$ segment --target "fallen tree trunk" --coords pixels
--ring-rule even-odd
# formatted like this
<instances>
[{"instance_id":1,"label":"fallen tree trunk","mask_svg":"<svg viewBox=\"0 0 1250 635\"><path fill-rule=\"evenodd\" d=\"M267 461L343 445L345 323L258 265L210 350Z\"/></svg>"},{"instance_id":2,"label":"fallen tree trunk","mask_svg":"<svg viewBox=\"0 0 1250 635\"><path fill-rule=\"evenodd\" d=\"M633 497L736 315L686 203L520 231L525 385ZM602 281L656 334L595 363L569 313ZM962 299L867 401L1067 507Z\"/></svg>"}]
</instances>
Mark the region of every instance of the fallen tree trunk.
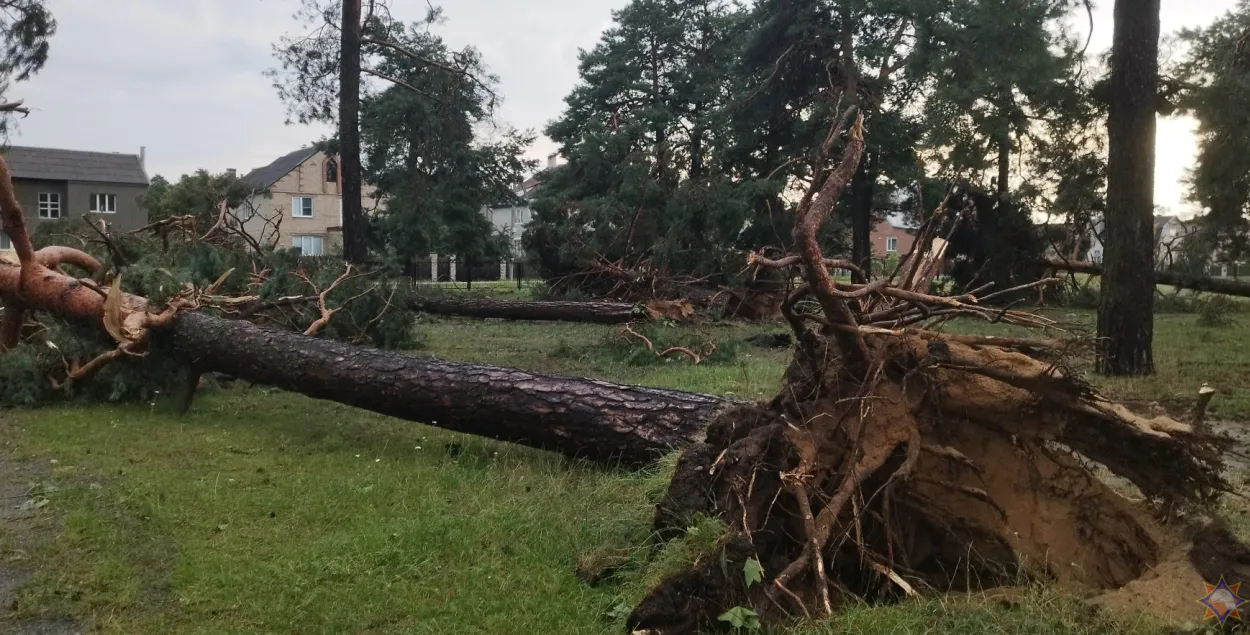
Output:
<instances>
[{"instance_id":1,"label":"fallen tree trunk","mask_svg":"<svg viewBox=\"0 0 1250 635\"><path fill-rule=\"evenodd\" d=\"M414 357L216 317L200 311L185 311L153 331L157 341L201 372L216 372L455 431L551 450L596 461L642 462L699 438L706 423L730 402L715 396L614 384L595 380L547 375L519 370ZM100 325L105 313L106 297L70 277L39 265L30 274L22 297L25 307ZM19 266L0 261L0 295L13 297L21 286ZM146 299L124 293L120 304L129 315L148 315Z\"/></svg>"},{"instance_id":2,"label":"fallen tree trunk","mask_svg":"<svg viewBox=\"0 0 1250 635\"><path fill-rule=\"evenodd\" d=\"M515 320L546 321L561 321L612 324L626 323L638 319L646 319L647 314L644 308L634 304L605 302L541 301L500 300L475 298L431 297L415 296L408 300L408 307L413 310L434 314L484 318L497 318Z\"/></svg>"},{"instance_id":3,"label":"fallen tree trunk","mask_svg":"<svg viewBox=\"0 0 1250 635\"><path fill-rule=\"evenodd\" d=\"M171 349L198 369L223 372L240 378L454 431L557 451L563 454L602 462L615 461L637 464L699 438L706 423L731 402L715 396L615 384L596 380L539 374L522 370L421 358L218 318L202 312L185 312L158 335Z\"/></svg>"},{"instance_id":4,"label":"fallen tree trunk","mask_svg":"<svg viewBox=\"0 0 1250 635\"><path fill-rule=\"evenodd\" d=\"M1240 281L1181 274L1165 271L1156 271L1154 275L1156 284L1164 284L1183 289L1244 297L1250 297L1250 283ZM1048 268L1100 276L1102 275L1102 268L1098 265L1086 262L1074 261L1065 261L1054 259L1044 259L1041 264Z\"/></svg>"}]
</instances>

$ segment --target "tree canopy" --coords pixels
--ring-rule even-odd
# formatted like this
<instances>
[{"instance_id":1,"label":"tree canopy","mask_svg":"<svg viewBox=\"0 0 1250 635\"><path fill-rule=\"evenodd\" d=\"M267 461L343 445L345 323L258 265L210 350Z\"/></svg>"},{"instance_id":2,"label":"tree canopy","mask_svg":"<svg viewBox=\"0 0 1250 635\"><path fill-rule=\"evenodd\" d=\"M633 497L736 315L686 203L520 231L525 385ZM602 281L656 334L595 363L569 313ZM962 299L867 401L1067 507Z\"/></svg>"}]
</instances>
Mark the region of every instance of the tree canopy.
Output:
<instances>
[{"instance_id":1,"label":"tree canopy","mask_svg":"<svg viewBox=\"0 0 1250 635\"><path fill-rule=\"evenodd\" d=\"M1034 199L1073 189L1060 175L1073 164L1056 158L1060 128L1092 122L1077 39L1069 35L1067 19L1077 7L1066 0L969 0L955 3L924 0L758 0L748 5L716 1L634 0L620 10L597 46L581 54L581 81L567 97L565 111L546 129L568 162L544 177L526 243L548 277L643 276L666 272L718 283L737 282L747 251L788 250L796 193L831 167L818 163L812 151L842 105L858 104L870 134L857 175L839 202L839 221L822 230L826 248L864 264L872 254L868 241L874 223L889 213L922 217L940 201L916 196L937 178L971 183L1013 202L999 212L1027 220Z\"/></svg>"},{"instance_id":2,"label":"tree canopy","mask_svg":"<svg viewBox=\"0 0 1250 635\"><path fill-rule=\"evenodd\" d=\"M1225 262L1237 262L1250 253L1250 141L1245 133L1250 127L1250 2L1241 0L1234 9L1204 28L1183 30L1179 40L1189 48L1172 72L1184 86L1178 104L1181 111L1193 115L1198 122L1198 153L1189 177L1189 198L1205 211L1201 235L1205 254L1219 253Z\"/></svg>"}]
</instances>

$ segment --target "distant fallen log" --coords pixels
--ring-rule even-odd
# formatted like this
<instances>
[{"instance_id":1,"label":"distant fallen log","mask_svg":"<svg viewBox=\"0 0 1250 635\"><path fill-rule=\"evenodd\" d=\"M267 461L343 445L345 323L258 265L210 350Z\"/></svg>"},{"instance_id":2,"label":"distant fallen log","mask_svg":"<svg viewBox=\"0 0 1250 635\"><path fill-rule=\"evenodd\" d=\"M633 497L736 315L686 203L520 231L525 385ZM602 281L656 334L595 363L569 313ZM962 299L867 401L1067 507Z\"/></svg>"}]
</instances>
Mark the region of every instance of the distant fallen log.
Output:
<instances>
[{"instance_id":1,"label":"distant fallen log","mask_svg":"<svg viewBox=\"0 0 1250 635\"><path fill-rule=\"evenodd\" d=\"M1164 284L1183 289L1244 297L1250 297L1250 283L1241 281L1190 275L1164 271L1155 271L1155 284ZM1098 265L1086 262L1051 259L1044 259L1041 265L1053 269L1093 275L1102 275L1102 268Z\"/></svg>"},{"instance_id":2,"label":"distant fallen log","mask_svg":"<svg viewBox=\"0 0 1250 635\"><path fill-rule=\"evenodd\" d=\"M414 296L407 301L411 310L441 315L449 315L479 318L497 318L515 320L583 322L605 324L625 323L639 319L647 319L648 313L644 307L626 303L598 302L501 300L478 298L459 298L444 296Z\"/></svg>"}]
</instances>

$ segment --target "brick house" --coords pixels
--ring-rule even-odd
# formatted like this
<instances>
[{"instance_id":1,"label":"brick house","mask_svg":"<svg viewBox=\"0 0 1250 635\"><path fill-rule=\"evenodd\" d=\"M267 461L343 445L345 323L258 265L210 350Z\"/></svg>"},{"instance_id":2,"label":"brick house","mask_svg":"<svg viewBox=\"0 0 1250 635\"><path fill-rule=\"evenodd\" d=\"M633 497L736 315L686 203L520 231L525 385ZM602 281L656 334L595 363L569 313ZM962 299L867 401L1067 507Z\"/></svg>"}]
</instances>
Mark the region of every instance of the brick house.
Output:
<instances>
[{"instance_id":1,"label":"brick house","mask_svg":"<svg viewBox=\"0 0 1250 635\"><path fill-rule=\"evenodd\" d=\"M304 255L314 256L323 255L342 244L342 194L341 175L337 158L312 147L306 147L280 157L268 165L252 170L240 179L269 195L256 195L247 202L248 209L237 211L245 230L263 244L300 248ZM374 187L362 183L362 207L367 213L375 207Z\"/></svg>"},{"instance_id":2,"label":"brick house","mask_svg":"<svg viewBox=\"0 0 1250 635\"><path fill-rule=\"evenodd\" d=\"M891 214L884 219L876 223L870 235L873 257L877 258L902 257L909 253L915 241L918 227L900 214Z\"/></svg>"},{"instance_id":3,"label":"brick house","mask_svg":"<svg viewBox=\"0 0 1250 635\"><path fill-rule=\"evenodd\" d=\"M138 154L128 154L17 146L11 146L3 153L10 170L16 196L25 214L27 226L32 231L42 222L83 217L105 221L117 231L129 231L148 225L148 213L141 203L142 196L147 192L149 180L144 167L145 152L142 148ZM8 237L0 233L0 250L12 249Z\"/></svg>"}]
</instances>

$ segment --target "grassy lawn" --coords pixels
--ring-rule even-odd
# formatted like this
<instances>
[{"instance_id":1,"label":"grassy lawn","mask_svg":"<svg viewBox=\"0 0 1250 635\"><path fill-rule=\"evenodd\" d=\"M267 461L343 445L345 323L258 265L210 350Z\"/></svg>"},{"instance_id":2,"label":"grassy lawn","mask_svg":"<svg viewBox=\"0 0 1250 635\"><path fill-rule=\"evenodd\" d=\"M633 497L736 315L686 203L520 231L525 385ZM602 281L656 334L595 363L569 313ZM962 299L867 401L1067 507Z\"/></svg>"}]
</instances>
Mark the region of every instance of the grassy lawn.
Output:
<instances>
[{"instance_id":1,"label":"grassy lawn","mask_svg":"<svg viewBox=\"0 0 1250 635\"><path fill-rule=\"evenodd\" d=\"M29 554L14 547L0 527L0 557L34 570L0 632L27 618L72 616L87 633L621 633L620 607L638 598L641 581L628 578L591 588L574 576L578 558L608 545L639 550L646 543L652 503L667 482L662 466L634 474L572 463L551 454L474 439L280 391L237 388L203 394L188 417L176 417L163 403L109 407L63 407L30 412L0 412L6 451L47 464L47 477L29 485L50 503L34 512L56 530ZM789 352L734 343L758 331L780 332L782 328L714 325L671 335L717 342L728 359L699 366L623 356L610 346L619 327L442 320L418 325L428 340L423 354L750 398L767 398L776 392ZM1056 634L1150 631L1148 624L1107 620L1056 589L1033 589L1007 601L988 595L852 610L832 621L793 627L794 634L985 632ZM1139 400L1189 398L1203 380L1221 389L1215 405L1222 417L1250 419L1250 328L1199 329L1193 315L1159 315L1155 353L1159 376L1143 380L1098 383L1117 397ZM1091 314L1071 311L1057 316L1088 325Z\"/></svg>"}]
</instances>

